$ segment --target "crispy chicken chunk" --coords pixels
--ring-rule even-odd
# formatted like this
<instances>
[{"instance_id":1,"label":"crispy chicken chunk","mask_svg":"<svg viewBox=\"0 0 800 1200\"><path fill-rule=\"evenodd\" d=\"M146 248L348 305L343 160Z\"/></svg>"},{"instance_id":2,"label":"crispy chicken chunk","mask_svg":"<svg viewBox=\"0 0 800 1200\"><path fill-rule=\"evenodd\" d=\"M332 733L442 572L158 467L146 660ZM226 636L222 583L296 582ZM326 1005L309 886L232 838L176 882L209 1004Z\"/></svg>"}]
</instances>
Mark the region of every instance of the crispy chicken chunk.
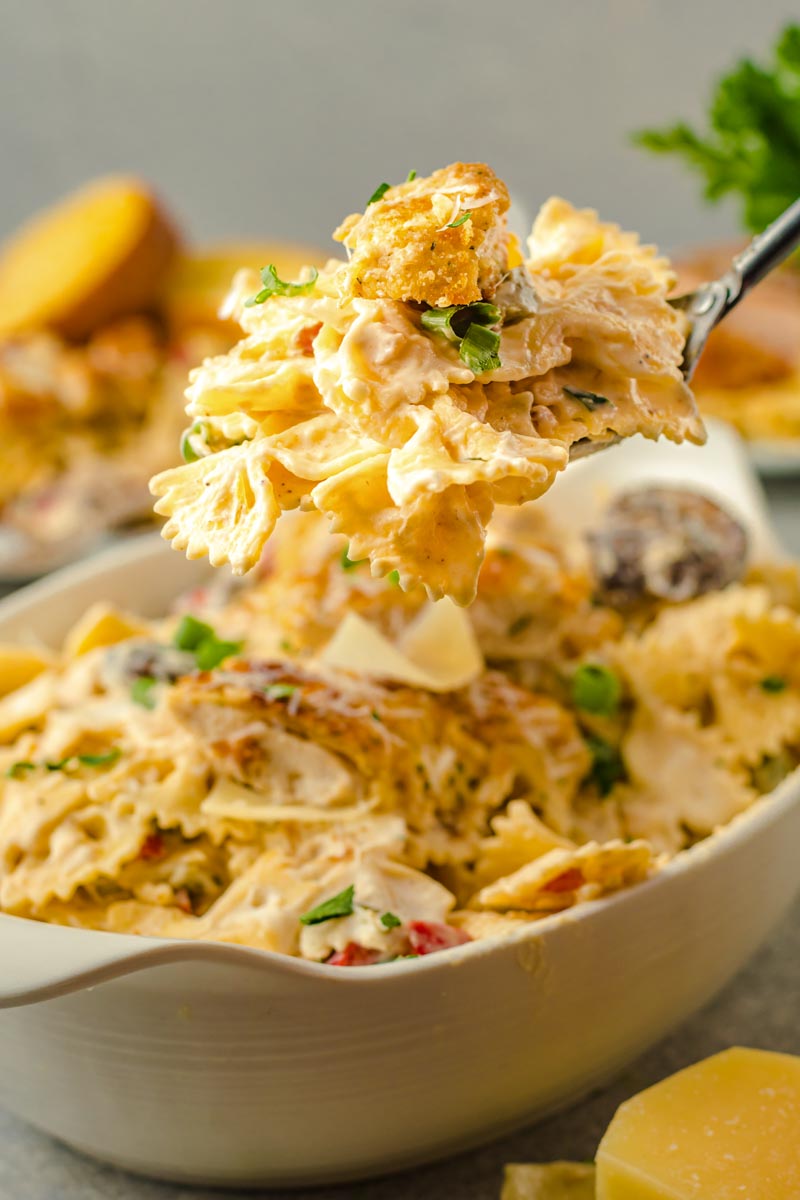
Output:
<instances>
[{"instance_id":1,"label":"crispy chicken chunk","mask_svg":"<svg viewBox=\"0 0 800 1200\"><path fill-rule=\"evenodd\" d=\"M486 165L455 163L424 178L417 178L389 189L380 199L368 205L364 213L348 216L334 235L351 253L348 271L342 273L344 295L418 302L437 307L466 304L492 297L508 268L508 234L505 217L510 202L506 187Z\"/></svg>"},{"instance_id":2,"label":"crispy chicken chunk","mask_svg":"<svg viewBox=\"0 0 800 1200\"><path fill-rule=\"evenodd\" d=\"M553 699L520 689L500 674L488 672L468 688L440 695L339 673L333 677L293 663L237 661L218 671L182 678L170 692L170 708L183 727L195 734L216 770L277 803L302 803L325 808L368 801L404 815L411 833L442 837L442 860L455 854L461 837L485 832L488 816L513 794L560 807L572 800L589 766L588 754L571 714Z\"/></svg>"}]
</instances>

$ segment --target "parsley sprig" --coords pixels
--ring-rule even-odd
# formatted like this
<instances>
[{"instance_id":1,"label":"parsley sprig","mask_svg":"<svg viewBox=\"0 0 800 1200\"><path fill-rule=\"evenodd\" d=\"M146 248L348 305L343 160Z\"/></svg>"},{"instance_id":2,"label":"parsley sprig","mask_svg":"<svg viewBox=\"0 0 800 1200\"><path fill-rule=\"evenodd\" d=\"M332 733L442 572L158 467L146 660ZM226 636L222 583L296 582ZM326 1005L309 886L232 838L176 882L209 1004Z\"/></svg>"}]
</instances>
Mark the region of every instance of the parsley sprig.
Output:
<instances>
[{"instance_id":1,"label":"parsley sprig","mask_svg":"<svg viewBox=\"0 0 800 1200\"><path fill-rule=\"evenodd\" d=\"M431 308L422 313L421 320L423 328L430 332L440 334L459 346L459 357L476 375L499 368L501 364L498 352L500 344L500 333L491 327L501 322L501 314L498 307L490 303L481 301L466 305L451 306L444 308Z\"/></svg>"},{"instance_id":2,"label":"parsley sprig","mask_svg":"<svg viewBox=\"0 0 800 1200\"><path fill-rule=\"evenodd\" d=\"M682 121L663 129L646 129L634 134L635 142L656 153L678 155L705 180L705 198L713 203L729 193L740 197L744 226L757 233L772 221L800 194L800 25L789 25L783 30L773 50L772 62L762 66L745 57L716 83L709 110L709 130L700 133Z\"/></svg>"},{"instance_id":3,"label":"parsley sprig","mask_svg":"<svg viewBox=\"0 0 800 1200\"><path fill-rule=\"evenodd\" d=\"M313 288L318 277L318 270L312 266L310 276L308 280L297 282L287 282L280 279L274 264L269 264L260 271L263 288L245 301L245 306L250 307L261 304L274 295L287 296L295 296L310 292Z\"/></svg>"}]
</instances>

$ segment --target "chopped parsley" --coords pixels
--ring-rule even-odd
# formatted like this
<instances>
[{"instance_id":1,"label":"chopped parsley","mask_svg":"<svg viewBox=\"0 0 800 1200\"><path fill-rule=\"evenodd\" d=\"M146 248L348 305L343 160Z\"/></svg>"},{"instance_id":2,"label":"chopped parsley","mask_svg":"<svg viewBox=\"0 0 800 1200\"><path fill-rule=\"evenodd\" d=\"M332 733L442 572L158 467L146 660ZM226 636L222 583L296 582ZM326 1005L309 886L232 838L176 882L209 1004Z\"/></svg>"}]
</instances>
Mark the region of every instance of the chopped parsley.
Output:
<instances>
[{"instance_id":1,"label":"chopped parsley","mask_svg":"<svg viewBox=\"0 0 800 1200\"><path fill-rule=\"evenodd\" d=\"M180 442L180 452L185 463L197 462L201 456L195 450L190 439L200 434L204 434L206 429L206 423L202 421L195 421L190 428L183 433Z\"/></svg>"},{"instance_id":2,"label":"chopped parsley","mask_svg":"<svg viewBox=\"0 0 800 1200\"><path fill-rule=\"evenodd\" d=\"M776 694L783 692L789 684L784 677L776 675L768 675L760 681L760 687L765 693Z\"/></svg>"},{"instance_id":3,"label":"chopped parsley","mask_svg":"<svg viewBox=\"0 0 800 1200\"><path fill-rule=\"evenodd\" d=\"M386 577L387 581L391 586L400 587L400 578L399 571L395 569L390 572Z\"/></svg>"},{"instance_id":4,"label":"chopped parsley","mask_svg":"<svg viewBox=\"0 0 800 1200\"><path fill-rule=\"evenodd\" d=\"M622 691L620 681L615 672L600 664L585 663L579 666L572 677L571 688L572 700L577 708L598 715L611 716L616 712L619 706Z\"/></svg>"},{"instance_id":5,"label":"chopped parsley","mask_svg":"<svg viewBox=\"0 0 800 1200\"><path fill-rule=\"evenodd\" d=\"M261 269L261 279L264 286L260 291L246 300L244 305L249 307L263 303L273 295L288 296L295 296L310 292L313 288L318 277L318 270L312 266L310 276L308 280L297 282L286 282L279 278L274 264L269 264Z\"/></svg>"},{"instance_id":6,"label":"chopped parsley","mask_svg":"<svg viewBox=\"0 0 800 1200\"><path fill-rule=\"evenodd\" d=\"M409 171L406 182L410 182L417 178L417 171L413 169Z\"/></svg>"},{"instance_id":7,"label":"chopped parsley","mask_svg":"<svg viewBox=\"0 0 800 1200\"><path fill-rule=\"evenodd\" d=\"M457 228L464 224L472 215L471 211L467 210L457 219L446 226L446 228Z\"/></svg>"},{"instance_id":8,"label":"chopped parsley","mask_svg":"<svg viewBox=\"0 0 800 1200\"><path fill-rule=\"evenodd\" d=\"M297 685L293 685L284 683L275 683L265 687L264 692L268 699L273 700L287 699L293 695L298 689Z\"/></svg>"},{"instance_id":9,"label":"chopped parsley","mask_svg":"<svg viewBox=\"0 0 800 1200\"><path fill-rule=\"evenodd\" d=\"M346 571L350 571L357 568L367 561L366 559L356 560L352 560L349 556L349 545L344 548L341 555L340 562L342 569Z\"/></svg>"},{"instance_id":10,"label":"chopped parsley","mask_svg":"<svg viewBox=\"0 0 800 1200\"><path fill-rule=\"evenodd\" d=\"M158 682L154 677L148 676L141 676L133 681L130 691L130 695L133 702L147 709L151 710L156 707L156 698L154 691Z\"/></svg>"},{"instance_id":11,"label":"chopped parsley","mask_svg":"<svg viewBox=\"0 0 800 1200\"><path fill-rule=\"evenodd\" d=\"M329 920L349 916L354 912L354 884L350 886L341 892L318 905L300 916L300 922L304 925L315 925Z\"/></svg>"},{"instance_id":12,"label":"chopped parsley","mask_svg":"<svg viewBox=\"0 0 800 1200\"><path fill-rule=\"evenodd\" d=\"M627 775L623 759L618 749L603 738L593 734L585 735L585 741L592 757L592 763L588 777L596 786L600 795L604 797L610 793L616 783L625 779Z\"/></svg>"},{"instance_id":13,"label":"chopped parsley","mask_svg":"<svg viewBox=\"0 0 800 1200\"><path fill-rule=\"evenodd\" d=\"M121 755L121 749L114 747L107 752L98 754L81 754L77 756L79 763L82 765L93 767L111 765L118 760Z\"/></svg>"},{"instance_id":14,"label":"chopped parsley","mask_svg":"<svg viewBox=\"0 0 800 1200\"><path fill-rule=\"evenodd\" d=\"M51 772L64 770L73 763L91 767L97 767L111 765L119 759L122 750L115 747L104 753L69 755L59 761L46 761L40 764L28 761L22 761L13 764L6 773L9 778L22 779L27 772L35 770L40 766Z\"/></svg>"},{"instance_id":15,"label":"chopped parsley","mask_svg":"<svg viewBox=\"0 0 800 1200\"><path fill-rule=\"evenodd\" d=\"M214 631L210 625L200 621L190 614L184 614L173 636L173 643L177 649L188 651L195 651L204 640L215 637Z\"/></svg>"},{"instance_id":16,"label":"chopped parsley","mask_svg":"<svg viewBox=\"0 0 800 1200\"><path fill-rule=\"evenodd\" d=\"M366 207L367 207L381 200L386 193L390 188L390 184L386 182L382 182L375 190L367 202Z\"/></svg>"},{"instance_id":17,"label":"chopped parsley","mask_svg":"<svg viewBox=\"0 0 800 1200\"><path fill-rule=\"evenodd\" d=\"M211 638L202 642L195 651L195 657L198 668L202 671L211 671L219 665L227 658L237 654L241 651L243 643Z\"/></svg>"},{"instance_id":18,"label":"chopped parsley","mask_svg":"<svg viewBox=\"0 0 800 1200\"><path fill-rule=\"evenodd\" d=\"M242 643L219 639L212 627L189 614L184 614L173 637L173 643L177 649L193 653L199 670L207 671L212 670L227 658L240 652L242 648Z\"/></svg>"},{"instance_id":19,"label":"chopped parsley","mask_svg":"<svg viewBox=\"0 0 800 1200\"><path fill-rule=\"evenodd\" d=\"M599 394L589 391L564 385L562 389L565 393L577 400L589 410L592 411L598 406L609 403L608 398Z\"/></svg>"},{"instance_id":20,"label":"chopped parsley","mask_svg":"<svg viewBox=\"0 0 800 1200\"><path fill-rule=\"evenodd\" d=\"M390 911L386 911L380 917L380 923L388 930L402 926L402 921L397 915Z\"/></svg>"},{"instance_id":21,"label":"chopped parsley","mask_svg":"<svg viewBox=\"0 0 800 1200\"><path fill-rule=\"evenodd\" d=\"M431 308L422 313L421 324L427 331L440 334L459 346L459 358L477 375L501 366L499 355L500 333L492 327L501 321L501 311L493 304L481 301L468 305L460 305L443 308Z\"/></svg>"},{"instance_id":22,"label":"chopped parsley","mask_svg":"<svg viewBox=\"0 0 800 1200\"><path fill-rule=\"evenodd\" d=\"M23 779L26 773L36 769L36 764L29 761L18 761L11 765L6 772L6 776L13 779Z\"/></svg>"}]
</instances>

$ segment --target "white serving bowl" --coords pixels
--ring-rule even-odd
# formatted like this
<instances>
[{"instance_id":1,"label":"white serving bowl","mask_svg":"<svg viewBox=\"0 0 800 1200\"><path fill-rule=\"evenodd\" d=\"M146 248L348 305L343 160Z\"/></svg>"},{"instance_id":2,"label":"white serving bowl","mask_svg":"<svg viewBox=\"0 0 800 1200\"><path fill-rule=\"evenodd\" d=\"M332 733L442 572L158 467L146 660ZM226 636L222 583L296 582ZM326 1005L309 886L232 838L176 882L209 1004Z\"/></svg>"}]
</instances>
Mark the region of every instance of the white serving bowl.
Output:
<instances>
[{"instance_id":1,"label":"white serving bowl","mask_svg":"<svg viewBox=\"0 0 800 1200\"><path fill-rule=\"evenodd\" d=\"M658 876L630 890L522 928L503 940L474 943L426 958L374 967L336 969L246 948L72 930L0 915L0 1099L14 1113L87 1153L138 1172L179 1181L235 1186L324 1184L398 1169L483 1141L557 1108L602 1083L706 1001L739 969L788 907L799 887L800 781L797 775L713 837L677 857ZM103 597L152 616L207 573L148 537L43 581L0 604L0 640L31 635L56 643L90 601ZM742 470L740 452L728 436L716 432L710 452L643 446L614 450L605 469L593 461L564 481L569 490L624 484L650 460L649 478L696 479L702 453L716 454L725 480ZM769 539L757 491L733 478L739 507L757 538Z\"/></svg>"}]
</instances>

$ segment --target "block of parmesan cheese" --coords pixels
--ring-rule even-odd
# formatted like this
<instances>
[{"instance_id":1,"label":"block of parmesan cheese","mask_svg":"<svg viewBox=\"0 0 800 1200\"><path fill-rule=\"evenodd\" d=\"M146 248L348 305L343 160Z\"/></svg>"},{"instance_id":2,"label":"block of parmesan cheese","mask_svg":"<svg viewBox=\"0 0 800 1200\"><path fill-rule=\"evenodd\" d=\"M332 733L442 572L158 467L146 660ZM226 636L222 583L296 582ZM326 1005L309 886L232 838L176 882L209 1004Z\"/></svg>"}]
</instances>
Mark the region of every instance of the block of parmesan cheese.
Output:
<instances>
[{"instance_id":1,"label":"block of parmesan cheese","mask_svg":"<svg viewBox=\"0 0 800 1200\"><path fill-rule=\"evenodd\" d=\"M800 1195L800 1057L745 1048L732 1048L675 1074L624 1103L617 1112L600 1145L597 1157L597 1200L796 1200Z\"/></svg>"}]
</instances>

